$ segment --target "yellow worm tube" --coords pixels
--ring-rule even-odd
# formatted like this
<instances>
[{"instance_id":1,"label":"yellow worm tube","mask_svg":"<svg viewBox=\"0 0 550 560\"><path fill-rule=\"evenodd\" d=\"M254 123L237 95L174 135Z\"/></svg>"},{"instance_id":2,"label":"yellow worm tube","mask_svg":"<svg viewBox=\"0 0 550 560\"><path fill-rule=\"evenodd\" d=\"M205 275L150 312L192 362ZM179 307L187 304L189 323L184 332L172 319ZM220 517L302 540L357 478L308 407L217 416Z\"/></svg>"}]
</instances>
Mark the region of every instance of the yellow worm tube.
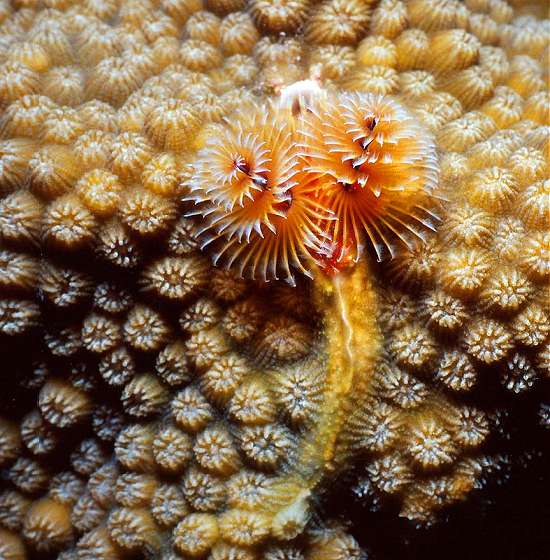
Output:
<instances>
[{"instance_id":1,"label":"yellow worm tube","mask_svg":"<svg viewBox=\"0 0 550 560\"><path fill-rule=\"evenodd\" d=\"M325 333L327 341L327 359L323 401L317 422L301 449L296 462L291 471L279 481L274 492L277 512L272 523L272 533L279 538L292 538L307 521L309 514L308 498L324 476L335 469L341 459L337 450L338 439L346 422L346 417L353 406L356 392L367 390L381 347L381 335L377 322L378 309L372 277L365 262L361 262L351 270L328 277L320 272L315 279L316 302L324 317Z\"/></svg>"},{"instance_id":2,"label":"yellow worm tube","mask_svg":"<svg viewBox=\"0 0 550 560\"><path fill-rule=\"evenodd\" d=\"M354 401L354 391L367 387L381 349L381 334L377 323L378 307L372 277L365 262L361 262L350 271L344 271L331 277L321 276L316 280L317 304L324 312L325 333L327 340L327 348L328 360L323 403L317 428L317 439L323 450L324 469L334 468L336 442L345 421L346 414Z\"/></svg>"}]
</instances>

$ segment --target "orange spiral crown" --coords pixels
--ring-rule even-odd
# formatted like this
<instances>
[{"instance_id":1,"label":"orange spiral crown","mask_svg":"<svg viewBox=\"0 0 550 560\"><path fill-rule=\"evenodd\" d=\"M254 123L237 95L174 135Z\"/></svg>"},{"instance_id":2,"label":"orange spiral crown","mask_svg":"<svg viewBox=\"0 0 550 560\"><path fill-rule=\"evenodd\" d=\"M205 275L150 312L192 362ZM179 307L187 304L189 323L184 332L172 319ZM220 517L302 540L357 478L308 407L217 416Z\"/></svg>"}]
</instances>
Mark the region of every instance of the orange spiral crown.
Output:
<instances>
[{"instance_id":1,"label":"orange spiral crown","mask_svg":"<svg viewBox=\"0 0 550 560\"><path fill-rule=\"evenodd\" d=\"M293 285L295 271L311 276L312 265L329 272L337 272L358 261L368 245L373 247L379 261L388 252L393 258L396 240L410 247L412 238L424 240L426 229L434 229L437 217L434 212L438 174L437 154L432 136L419 125L418 121L393 98L363 93L316 94L308 87L307 98L297 95L290 101L283 96L280 101L247 108L231 116L223 133L209 138L193 164L188 197L196 206L188 215L201 215L205 221L198 234L203 247L211 246L214 261L238 270L241 275L266 280L282 278Z\"/></svg>"}]
</instances>

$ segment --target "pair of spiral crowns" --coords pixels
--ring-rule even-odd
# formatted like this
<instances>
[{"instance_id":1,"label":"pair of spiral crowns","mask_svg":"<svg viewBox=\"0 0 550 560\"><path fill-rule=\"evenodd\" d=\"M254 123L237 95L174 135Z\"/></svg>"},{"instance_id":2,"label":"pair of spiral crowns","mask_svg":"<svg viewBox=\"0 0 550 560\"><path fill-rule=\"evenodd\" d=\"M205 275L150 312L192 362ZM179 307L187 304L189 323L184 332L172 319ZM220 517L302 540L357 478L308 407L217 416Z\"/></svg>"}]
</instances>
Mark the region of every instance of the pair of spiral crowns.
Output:
<instances>
[{"instance_id":1,"label":"pair of spiral crowns","mask_svg":"<svg viewBox=\"0 0 550 560\"><path fill-rule=\"evenodd\" d=\"M189 214L203 217L198 233L203 248L211 247L215 265L221 262L245 276L267 280L281 278L294 285L294 271L311 276L315 266L331 274L354 264L370 244L379 260L395 252L395 239L410 247L414 239L423 241L425 228L433 229L437 218L432 209L438 177L437 157L433 138L397 100L383 96L353 92L328 94L308 82L303 82L281 95L279 99L259 106L245 107L225 120L226 126L207 139L192 165L188 199L196 204Z\"/></svg>"}]
</instances>

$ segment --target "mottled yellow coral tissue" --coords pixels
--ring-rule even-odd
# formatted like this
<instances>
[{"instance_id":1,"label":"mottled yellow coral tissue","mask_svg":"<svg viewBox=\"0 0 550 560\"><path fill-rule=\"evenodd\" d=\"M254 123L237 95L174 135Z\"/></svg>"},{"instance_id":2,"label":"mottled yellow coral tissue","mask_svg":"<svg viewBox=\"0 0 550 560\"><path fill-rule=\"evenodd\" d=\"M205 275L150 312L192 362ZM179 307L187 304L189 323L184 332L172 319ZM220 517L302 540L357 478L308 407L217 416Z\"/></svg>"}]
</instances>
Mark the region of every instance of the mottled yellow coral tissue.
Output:
<instances>
[{"instance_id":1,"label":"mottled yellow coral tissue","mask_svg":"<svg viewBox=\"0 0 550 560\"><path fill-rule=\"evenodd\" d=\"M324 502L337 482L359 489L418 525L436 522L443 511L468 498L501 463L486 443L499 433L500 404L549 384L550 162L549 23L546 3L539 0L0 0L0 353L3 362L0 431L0 557L4 559L117 560L130 556L164 560L358 560L363 557L361 528L348 526L345 508L336 521ZM548 408L533 395L548 425Z\"/></svg>"}]
</instances>

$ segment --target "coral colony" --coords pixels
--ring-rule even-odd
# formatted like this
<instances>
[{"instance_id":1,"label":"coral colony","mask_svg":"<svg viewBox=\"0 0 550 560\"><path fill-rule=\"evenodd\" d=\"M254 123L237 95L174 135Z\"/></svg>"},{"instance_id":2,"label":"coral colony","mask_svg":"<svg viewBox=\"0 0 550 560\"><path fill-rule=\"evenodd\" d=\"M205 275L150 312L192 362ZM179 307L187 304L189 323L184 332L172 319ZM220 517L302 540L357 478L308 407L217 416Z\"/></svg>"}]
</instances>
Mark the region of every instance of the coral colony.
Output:
<instances>
[{"instance_id":1,"label":"coral colony","mask_svg":"<svg viewBox=\"0 0 550 560\"><path fill-rule=\"evenodd\" d=\"M502 420L510 403L529 395L540 424L550 425L544 394L550 380L550 207L549 26L544 2L523 0L0 0L0 352L3 364L0 410L0 559L117 560L136 558L167 560L359 560L361 529L323 505L335 480L345 480L350 496L391 506L414 525L436 524L444 512L483 486L508 461L498 443L509 436Z\"/></svg>"}]
</instances>

